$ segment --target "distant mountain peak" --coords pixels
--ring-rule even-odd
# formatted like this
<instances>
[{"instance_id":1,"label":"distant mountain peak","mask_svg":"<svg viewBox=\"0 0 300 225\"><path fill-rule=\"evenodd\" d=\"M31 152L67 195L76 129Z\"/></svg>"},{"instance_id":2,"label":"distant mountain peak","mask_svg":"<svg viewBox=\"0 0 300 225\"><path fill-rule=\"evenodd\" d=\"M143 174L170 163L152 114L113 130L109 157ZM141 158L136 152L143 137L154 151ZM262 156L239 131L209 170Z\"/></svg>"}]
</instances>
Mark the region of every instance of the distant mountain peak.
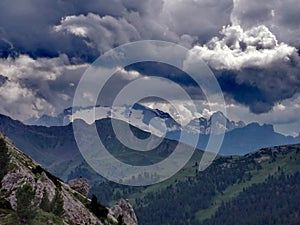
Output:
<instances>
[{"instance_id":1,"label":"distant mountain peak","mask_svg":"<svg viewBox=\"0 0 300 225\"><path fill-rule=\"evenodd\" d=\"M247 125L245 123L241 121L235 122L236 121L231 121L225 116L223 112L218 111L214 113L213 113L210 118L201 117L193 120L186 126L187 131L189 129L195 132L199 132L200 134L204 134L208 135L209 134L213 131L217 134L218 134L231 131L235 129L243 127ZM212 125L213 127L215 129L212 129Z\"/></svg>"},{"instance_id":2,"label":"distant mountain peak","mask_svg":"<svg viewBox=\"0 0 300 225\"><path fill-rule=\"evenodd\" d=\"M216 117L220 118L224 118L227 119L227 118L224 114L223 112L219 111L215 112L211 115L210 119L211 118Z\"/></svg>"}]
</instances>

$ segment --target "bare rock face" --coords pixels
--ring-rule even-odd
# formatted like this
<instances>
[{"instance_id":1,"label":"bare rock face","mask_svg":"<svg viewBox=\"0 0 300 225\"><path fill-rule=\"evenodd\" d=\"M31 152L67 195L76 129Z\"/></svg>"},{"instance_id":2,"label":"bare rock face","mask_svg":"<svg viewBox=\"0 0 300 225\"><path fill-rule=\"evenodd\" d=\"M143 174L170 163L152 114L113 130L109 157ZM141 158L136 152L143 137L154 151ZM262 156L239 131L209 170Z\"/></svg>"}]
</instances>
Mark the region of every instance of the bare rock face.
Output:
<instances>
[{"instance_id":1,"label":"bare rock face","mask_svg":"<svg viewBox=\"0 0 300 225\"><path fill-rule=\"evenodd\" d=\"M115 218L119 218L120 215L122 217L125 224L128 225L138 225L137 218L133 209L133 208L129 202L123 199L120 199L118 203L109 209L109 214L110 214Z\"/></svg>"},{"instance_id":2,"label":"bare rock face","mask_svg":"<svg viewBox=\"0 0 300 225\"><path fill-rule=\"evenodd\" d=\"M0 199L4 199L11 204L12 209L16 210L17 206L16 191L25 183L29 184L35 191L33 202L36 207L39 207L45 190L51 202L57 190L59 191L63 200L64 215L62 219L65 224L74 224L79 225L83 224L94 225L114 225L118 223L118 217L121 217L126 225L137 225L137 219L132 207L127 201L123 199L110 209L107 217L101 220L94 215L86 205L90 200L83 197L88 195L89 189L89 185L87 180L83 178L75 179L69 182L70 186L64 183L45 170L33 160L15 147L12 142L7 139L0 133L0 138L5 138L10 154L10 169L1 181L2 189L0 195ZM84 196L80 196L81 193Z\"/></svg>"},{"instance_id":3,"label":"bare rock face","mask_svg":"<svg viewBox=\"0 0 300 225\"><path fill-rule=\"evenodd\" d=\"M69 181L68 184L71 188L84 196L87 197L89 192L90 187L87 179L80 177L81 178L74 179Z\"/></svg>"},{"instance_id":4,"label":"bare rock face","mask_svg":"<svg viewBox=\"0 0 300 225\"><path fill-rule=\"evenodd\" d=\"M11 160L10 161L12 169L6 174L1 182L2 186L2 190L0 197L8 201L13 209L16 210L17 204L16 193L18 189L22 184L26 183L30 184L35 191L34 203L37 207L39 205L43 196L43 190L46 190L50 201L52 200L58 187L57 187L53 181L53 176L51 180L45 172L37 173L32 172L38 165L37 163L27 156L19 151L12 143L7 140L7 144L11 154L10 156ZM101 221L86 208L80 200L74 197L74 194L78 193L67 185L56 179L60 186L60 191L64 202L64 206L63 206L65 213L64 217L62 218L65 224L75 224L104 225ZM113 224L108 221L106 221L106 224ZM3 137L0 133L0 138L4 138Z\"/></svg>"},{"instance_id":5,"label":"bare rock face","mask_svg":"<svg viewBox=\"0 0 300 225\"><path fill-rule=\"evenodd\" d=\"M73 197L71 193L75 193L68 185L62 184L62 194L64 202L64 209L69 221L72 221L73 224L84 224L99 225L103 225L103 223L93 214L85 207L83 207L82 203Z\"/></svg>"}]
</instances>

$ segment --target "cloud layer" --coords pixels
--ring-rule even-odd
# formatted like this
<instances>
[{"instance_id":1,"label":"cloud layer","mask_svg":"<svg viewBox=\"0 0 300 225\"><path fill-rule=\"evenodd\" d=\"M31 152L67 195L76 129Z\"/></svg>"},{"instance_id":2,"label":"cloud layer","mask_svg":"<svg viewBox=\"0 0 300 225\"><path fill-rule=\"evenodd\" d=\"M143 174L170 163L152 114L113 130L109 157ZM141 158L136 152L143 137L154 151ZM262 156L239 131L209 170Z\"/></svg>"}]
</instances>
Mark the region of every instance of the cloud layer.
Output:
<instances>
[{"instance_id":1,"label":"cloud layer","mask_svg":"<svg viewBox=\"0 0 300 225\"><path fill-rule=\"evenodd\" d=\"M220 33L222 38L214 37L208 43L202 46L194 46L190 56L191 60L203 59L215 71L223 91L227 94L227 98L232 99L248 106L253 113L262 113L270 111L276 103L289 98L300 92L300 79L299 75L300 69L300 58L296 48L284 43L278 41L275 35L266 27L262 25L248 30L244 30L239 25L225 26Z\"/></svg>"},{"instance_id":2,"label":"cloud layer","mask_svg":"<svg viewBox=\"0 0 300 225\"><path fill-rule=\"evenodd\" d=\"M300 5L298 0L267 0L263 1L257 0L250 1L246 0L234 0L234 8L231 14L231 19L234 25L241 25L243 28L248 29L252 27L258 26L262 24L270 28L272 31L280 40L298 47L300 46Z\"/></svg>"},{"instance_id":3,"label":"cloud layer","mask_svg":"<svg viewBox=\"0 0 300 225\"><path fill-rule=\"evenodd\" d=\"M71 105L74 90L75 90L73 83L78 81L86 66L85 64L79 65L71 65L67 56L63 55L55 58L42 58L34 59L26 55L21 55L15 58L0 59L0 68L2 80L0 87L0 102L4 102L6 104L1 104L0 113L8 115L21 120L40 116L45 113L52 115Z\"/></svg>"},{"instance_id":4,"label":"cloud layer","mask_svg":"<svg viewBox=\"0 0 300 225\"><path fill-rule=\"evenodd\" d=\"M271 116L273 111L283 103L288 119L299 109L291 106L297 104L300 84L300 61L299 57L300 41L300 7L299 0L268 0L264 1L230 0L143 0L86 0L83 5L81 1L41 0L2 0L0 4L0 113L5 113L15 118L22 119L43 114L54 114L71 105L72 97L77 84L86 67L104 52L121 44L137 40L155 39L175 42L191 49L192 60L203 59L214 71L224 92L228 104L245 107L255 114ZM160 68L164 76L182 85L192 93L198 94L193 83L180 74ZM118 71L121 77L119 85L115 85L116 90L138 75L133 71L124 71ZM137 74L143 76L152 74ZM150 67L150 71L156 70Z\"/></svg>"},{"instance_id":5,"label":"cloud layer","mask_svg":"<svg viewBox=\"0 0 300 225\"><path fill-rule=\"evenodd\" d=\"M33 57L56 57L63 52L71 58L79 58L84 61L93 61L100 53L86 43L89 38L88 43L93 43L102 52L121 43L138 39L155 39L173 41L190 47L192 43L198 40L203 42L216 33L224 23L230 23L230 11L233 6L232 0L218 1L205 0L199 1L189 0L183 1L175 0L147 0L143 1L137 0L112 1L108 0L88 0L83 4L80 0L68 1L29 0L25 2L18 0L5 0L0 2L0 46L6 47L5 51L1 52L3 57L17 53L27 54ZM62 30L70 32L53 32L53 26L57 26L58 30ZM190 14L185 13L191 10Z\"/></svg>"},{"instance_id":6,"label":"cloud layer","mask_svg":"<svg viewBox=\"0 0 300 225\"><path fill-rule=\"evenodd\" d=\"M64 31L75 35L84 38L87 46L91 48L95 48L99 50L99 52L107 51L116 46L126 43L138 40L140 39L140 35L133 25L130 24L123 18L118 19L111 16L106 16L102 17L101 16L90 13L85 16L84 15L74 16L67 16L61 20L61 24L54 27L55 32L59 32Z\"/></svg>"},{"instance_id":7,"label":"cloud layer","mask_svg":"<svg viewBox=\"0 0 300 225\"><path fill-rule=\"evenodd\" d=\"M249 68L254 68L265 69L276 63L281 63L285 64L290 62L292 58L297 57L297 49L284 43L279 43L274 34L266 27L262 25L245 31L238 25L233 26L225 26L220 33L223 37L220 39L217 37L212 38L208 43L202 46L195 46L191 51L191 53L196 55L204 60L213 68L219 70L239 70Z\"/></svg>"}]
</instances>

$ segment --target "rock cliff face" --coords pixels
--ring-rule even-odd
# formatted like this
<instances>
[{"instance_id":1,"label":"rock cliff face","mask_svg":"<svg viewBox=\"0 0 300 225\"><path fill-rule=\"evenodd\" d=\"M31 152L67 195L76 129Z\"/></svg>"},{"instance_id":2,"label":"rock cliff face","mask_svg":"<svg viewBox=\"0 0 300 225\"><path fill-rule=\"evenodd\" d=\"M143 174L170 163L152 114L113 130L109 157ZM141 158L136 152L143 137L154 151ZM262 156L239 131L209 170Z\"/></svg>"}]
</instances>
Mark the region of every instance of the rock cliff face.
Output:
<instances>
[{"instance_id":1,"label":"rock cliff face","mask_svg":"<svg viewBox=\"0 0 300 225\"><path fill-rule=\"evenodd\" d=\"M10 156L9 169L8 173L4 177L1 182L2 188L1 187L0 200L4 199L9 202L13 210L17 210L17 202L16 193L18 189L25 183L29 184L35 191L35 196L33 200L34 206L39 207L43 197L45 190L51 202L54 197L56 192L58 189L63 200L63 208L65 212L63 218L61 218L64 224L91 224L91 225L95 224L103 225L101 224L113 225L117 224L117 219L120 214L123 218L123 221L128 225L133 225L137 224L136 217L131 205L126 202L119 204L119 210L116 214L115 206L111 209L108 210L108 214L106 218L101 218L101 220L94 215L86 205L89 204L90 200L86 198L88 191L88 184L85 183L85 179L81 178L79 179L81 186L81 188L77 190L75 184L75 190L45 170L33 160L16 148L11 141L6 138L0 133L0 138L5 139L8 147Z\"/></svg>"},{"instance_id":2,"label":"rock cliff face","mask_svg":"<svg viewBox=\"0 0 300 225\"><path fill-rule=\"evenodd\" d=\"M125 224L136 225L138 224L136 216L132 206L129 203L129 202L123 199L121 199L117 204L110 208L109 212L112 215L116 218L122 217Z\"/></svg>"},{"instance_id":3,"label":"rock cliff face","mask_svg":"<svg viewBox=\"0 0 300 225\"><path fill-rule=\"evenodd\" d=\"M69 181L68 184L72 189L78 192L84 196L87 197L89 192L90 187L87 179L80 177L81 178L74 179Z\"/></svg>"}]
</instances>

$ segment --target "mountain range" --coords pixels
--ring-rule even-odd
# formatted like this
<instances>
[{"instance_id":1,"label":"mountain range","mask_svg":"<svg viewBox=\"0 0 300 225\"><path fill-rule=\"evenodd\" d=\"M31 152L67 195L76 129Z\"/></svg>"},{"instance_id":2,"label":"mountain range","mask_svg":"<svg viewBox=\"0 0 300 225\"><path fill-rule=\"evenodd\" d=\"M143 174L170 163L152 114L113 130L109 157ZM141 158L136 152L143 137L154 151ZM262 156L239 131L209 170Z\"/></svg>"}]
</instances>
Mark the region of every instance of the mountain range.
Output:
<instances>
[{"instance_id":1,"label":"mountain range","mask_svg":"<svg viewBox=\"0 0 300 225\"><path fill-rule=\"evenodd\" d=\"M95 173L86 163L79 150L75 140L71 123L65 126L54 126L50 127L31 125L27 125L0 114L0 130L6 134L17 146L17 147L40 163L51 172L57 176L65 180L76 177L79 174L85 173L93 183L94 180L103 180L103 178ZM220 150L220 154L227 155L243 155L260 148L278 145L300 143L300 137L295 137L286 136L276 133L271 125L261 125L254 123L240 128L234 129L225 133L224 140ZM115 134L111 124L111 119L107 118L96 121L96 126L105 145L109 146L111 152L117 157L121 157L123 161L143 165L147 165L168 156L177 144L176 135L178 135L178 131L171 131L166 134L167 138L156 148L156 151L150 151L152 155L147 154L130 150L119 141ZM199 136L198 149L205 149L209 137L206 133ZM149 136L149 133L130 125L136 136L145 137ZM146 111L150 114L157 115L169 119L168 115L164 113L155 113L151 111ZM189 140L185 140L185 143L178 143L184 148L189 148ZM84 130L89 124L81 121ZM127 123L121 121L125 126ZM197 135L191 132L190 135ZM75 120L75 122L80 122L80 120ZM146 116L144 118L151 118Z\"/></svg>"},{"instance_id":2,"label":"mountain range","mask_svg":"<svg viewBox=\"0 0 300 225\"><path fill-rule=\"evenodd\" d=\"M278 145L298 143L300 139L300 136L296 137L288 136L283 135L274 131L273 125L267 124L262 125L255 123L246 124L242 121L231 121L221 112L215 112L208 118L201 117L192 120L187 124L180 125L171 115L158 109L152 109L140 104L136 104L131 108L127 105L116 107L109 107L101 106L82 108L67 108L56 117L53 117L45 115L37 119L31 119L23 122L28 125L34 125L50 127L53 126L66 126L77 119L83 120L88 124L93 124L95 121L105 119L114 119L123 121L145 132L151 133L157 136L166 138L172 140L179 141L188 145L192 143L191 140L199 139L196 146L191 146L203 150L206 148L210 134L216 135L221 137L221 133L225 133L225 138L220 150L220 154L226 155L239 154L245 154L250 151L264 147ZM182 133L184 138L180 139Z\"/></svg>"},{"instance_id":3,"label":"mountain range","mask_svg":"<svg viewBox=\"0 0 300 225\"><path fill-rule=\"evenodd\" d=\"M241 128L245 126L245 123L241 121L235 122L236 121L231 121L221 112L216 112L209 118L202 117L191 120L188 124L180 125L170 114L160 110L161 109L153 109L137 103L132 108L127 105L110 107L106 106L86 107L87 108L73 107L68 108L56 116L43 115L39 118L32 118L24 121L24 124L50 127L53 126L65 126L77 119L83 119L86 123L91 124L98 120L109 118L113 119L122 120L144 131L153 133L159 136L165 132L163 130L165 126L167 132L175 131L179 132L183 130L197 134L205 134L207 135L211 133L212 121L216 122L219 129L215 130L215 134L231 131L237 128ZM227 123L221 124L221 121L225 121ZM156 118L155 122L152 121Z\"/></svg>"},{"instance_id":4,"label":"mountain range","mask_svg":"<svg viewBox=\"0 0 300 225\"><path fill-rule=\"evenodd\" d=\"M138 220L142 225L153 224L187 224L191 225L208 224L263 224L272 222L272 224L289 224L296 225L300 211L298 204L300 197L297 191L300 182L299 145L294 145L271 147L267 146L296 143L300 143L299 137L291 137L282 135L275 132L272 125L249 124L226 132L221 151L225 152L224 156L218 155L212 165L200 173L197 167L203 153L200 149L196 150L193 156L183 169L171 178L154 186L136 187L125 186L110 182L94 172L84 160L77 147L73 133L72 123L79 123L82 129L82 133L88 137L87 128L91 125L82 120L77 119L65 126L54 126L50 127L31 125L26 125L1 114L0 119L0 129L23 151L41 164L56 176L66 181L81 176L87 178L91 185L90 194L94 193L104 205L112 205L117 199L126 198L134 206ZM113 130L112 123L114 119L106 118L95 122L99 136L111 154L120 160L130 164L147 165L160 161L170 155L177 145L184 150L192 147L187 144L165 138L161 144L152 151L148 152L133 151L120 143ZM134 126L130 125L131 130L136 137L143 138L149 137L149 133ZM208 139L208 134L201 134L202 141ZM157 115L168 118L163 112L157 112ZM124 126L129 126L126 122L118 120ZM166 135L174 135L174 131L169 131ZM244 217L250 212L252 217ZM268 214L261 214L262 210ZM204 144L199 142L198 145Z\"/></svg>"}]
</instances>

